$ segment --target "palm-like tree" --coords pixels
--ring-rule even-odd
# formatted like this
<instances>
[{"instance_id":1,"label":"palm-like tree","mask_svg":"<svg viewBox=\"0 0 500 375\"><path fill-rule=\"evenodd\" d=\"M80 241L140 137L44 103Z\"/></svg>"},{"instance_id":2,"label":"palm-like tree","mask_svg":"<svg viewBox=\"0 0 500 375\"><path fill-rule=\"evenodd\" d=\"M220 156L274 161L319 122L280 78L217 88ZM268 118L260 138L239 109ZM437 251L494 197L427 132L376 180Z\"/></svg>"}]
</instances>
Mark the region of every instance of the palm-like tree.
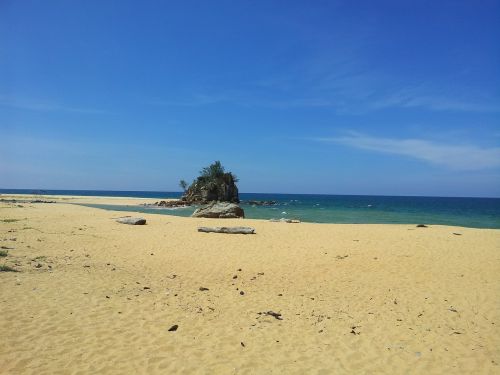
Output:
<instances>
[{"instance_id":1,"label":"palm-like tree","mask_svg":"<svg viewBox=\"0 0 500 375\"><path fill-rule=\"evenodd\" d=\"M203 168L200 172L200 177L201 177L207 180L212 181L219 179L224 176L225 170L220 161L215 161L215 162L207 167Z\"/></svg>"},{"instance_id":2,"label":"palm-like tree","mask_svg":"<svg viewBox=\"0 0 500 375\"><path fill-rule=\"evenodd\" d=\"M188 187L188 183L184 180L180 180L179 185L183 190L185 192L186 192Z\"/></svg>"}]
</instances>

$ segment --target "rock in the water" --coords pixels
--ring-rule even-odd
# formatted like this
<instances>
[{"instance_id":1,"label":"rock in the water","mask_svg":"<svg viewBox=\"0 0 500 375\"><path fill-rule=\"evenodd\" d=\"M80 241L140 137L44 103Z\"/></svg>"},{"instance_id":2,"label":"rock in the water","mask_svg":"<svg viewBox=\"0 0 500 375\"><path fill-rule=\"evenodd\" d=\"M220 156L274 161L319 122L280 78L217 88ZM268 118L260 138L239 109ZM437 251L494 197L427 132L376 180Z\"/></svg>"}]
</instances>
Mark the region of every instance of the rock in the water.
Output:
<instances>
[{"instance_id":1,"label":"rock in the water","mask_svg":"<svg viewBox=\"0 0 500 375\"><path fill-rule=\"evenodd\" d=\"M188 202L179 200L172 200L164 201L166 200L161 200L161 201L153 203L154 204L144 204L144 206L149 207L156 207L175 208L179 208L191 206Z\"/></svg>"},{"instance_id":2,"label":"rock in the water","mask_svg":"<svg viewBox=\"0 0 500 375\"><path fill-rule=\"evenodd\" d=\"M210 233L211 232L216 233L237 234L253 234L255 233L255 229L250 227L199 227L197 231L202 232Z\"/></svg>"},{"instance_id":3,"label":"rock in the water","mask_svg":"<svg viewBox=\"0 0 500 375\"><path fill-rule=\"evenodd\" d=\"M231 172L225 173L223 168L220 162L216 162L202 171L203 175L199 176L185 192L181 198L181 200L189 203L206 203L214 201L220 201L236 203L240 203L238 189L236 185L237 180Z\"/></svg>"},{"instance_id":4,"label":"rock in the water","mask_svg":"<svg viewBox=\"0 0 500 375\"><path fill-rule=\"evenodd\" d=\"M278 202L273 200L266 201L252 200L248 200L241 203L246 204L254 206L271 206L278 205Z\"/></svg>"},{"instance_id":5,"label":"rock in the water","mask_svg":"<svg viewBox=\"0 0 500 375\"><path fill-rule=\"evenodd\" d=\"M119 223L133 225L142 225L146 224L146 219L142 218L135 217L125 217L121 218L118 218L116 221Z\"/></svg>"},{"instance_id":6,"label":"rock in the water","mask_svg":"<svg viewBox=\"0 0 500 375\"><path fill-rule=\"evenodd\" d=\"M196 210L192 215L192 217L215 218L239 218L244 217L244 210L238 205L234 203L224 202L214 202L207 205L201 207Z\"/></svg>"}]
</instances>

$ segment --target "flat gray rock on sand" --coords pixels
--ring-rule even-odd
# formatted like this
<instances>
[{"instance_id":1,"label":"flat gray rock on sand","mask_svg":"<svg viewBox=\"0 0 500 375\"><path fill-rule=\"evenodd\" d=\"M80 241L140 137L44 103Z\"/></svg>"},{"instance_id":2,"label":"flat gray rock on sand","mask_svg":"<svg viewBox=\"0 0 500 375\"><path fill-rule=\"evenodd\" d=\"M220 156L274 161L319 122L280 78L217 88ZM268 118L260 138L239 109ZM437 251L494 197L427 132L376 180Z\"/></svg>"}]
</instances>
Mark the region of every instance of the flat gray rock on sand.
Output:
<instances>
[{"instance_id":1,"label":"flat gray rock on sand","mask_svg":"<svg viewBox=\"0 0 500 375\"><path fill-rule=\"evenodd\" d=\"M192 215L192 217L215 218L237 218L244 217L244 211L241 207L234 203L224 202L214 202L207 205L201 207L196 210Z\"/></svg>"},{"instance_id":2,"label":"flat gray rock on sand","mask_svg":"<svg viewBox=\"0 0 500 375\"><path fill-rule=\"evenodd\" d=\"M200 232L204 232L208 233L211 232L215 233L236 234L253 234L255 233L255 229L250 227L198 227L198 231Z\"/></svg>"},{"instance_id":3,"label":"flat gray rock on sand","mask_svg":"<svg viewBox=\"0 0 500 375\"><path fill-rule=\"evenodd\" d=\"M137 217L124 217L122 218L118 218L116 221L119 223L133 225L142 225L146 224L146 219Z\"/></svg>"}]
</instances>

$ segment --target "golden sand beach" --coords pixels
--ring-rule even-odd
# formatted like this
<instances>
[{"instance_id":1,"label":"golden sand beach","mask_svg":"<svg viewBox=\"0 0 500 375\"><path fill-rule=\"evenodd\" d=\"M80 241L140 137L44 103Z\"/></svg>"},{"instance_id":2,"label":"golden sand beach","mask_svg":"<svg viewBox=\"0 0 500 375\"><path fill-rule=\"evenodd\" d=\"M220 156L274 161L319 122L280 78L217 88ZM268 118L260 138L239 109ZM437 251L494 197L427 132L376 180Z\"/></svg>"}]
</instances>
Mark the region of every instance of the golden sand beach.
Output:
<instances>
[{"instance_id":1,"label":"golden sand beach","mask_svg":"<svg viewBox=\"0 0 500 375\"><path fill-rule=\"evenodd\" d=\"M6 374L416 374L500 374L500 231L443 226L385 225L291 224L242 219L202 219L146 214L147 226L120 225L114 219L127 214L68 204L92 199L59 197L57 204L0 202L0 245L7 254L0 262L20 272L0 272L0 373ZM255 235L198 234L197 227L201 226L242 225L255 227ZM100 198L99 202L129 204L152 200Z\"/></svg>"}]
</instances>

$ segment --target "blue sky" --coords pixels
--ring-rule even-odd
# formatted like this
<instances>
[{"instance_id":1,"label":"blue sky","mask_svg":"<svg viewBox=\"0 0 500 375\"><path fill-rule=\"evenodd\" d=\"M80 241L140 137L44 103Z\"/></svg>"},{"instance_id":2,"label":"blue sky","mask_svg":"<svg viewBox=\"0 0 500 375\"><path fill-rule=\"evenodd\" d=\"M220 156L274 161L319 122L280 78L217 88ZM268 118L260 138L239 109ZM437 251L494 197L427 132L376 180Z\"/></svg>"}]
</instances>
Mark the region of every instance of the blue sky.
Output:
<instances>
[{"instance_id":1,"label":"blue sky","mask_svg":"<svg viewBox=\"0 0 500 375\"><path fill-rule=\"evenodd\" d=\"M176 191L181 178L191 181L202 167L217 159L240 177L240 191L249 192L465 196L500 196L500 1L147 1L1 1L0 7L0 188L149 190Z\"/></svg>"}]
</instances>

